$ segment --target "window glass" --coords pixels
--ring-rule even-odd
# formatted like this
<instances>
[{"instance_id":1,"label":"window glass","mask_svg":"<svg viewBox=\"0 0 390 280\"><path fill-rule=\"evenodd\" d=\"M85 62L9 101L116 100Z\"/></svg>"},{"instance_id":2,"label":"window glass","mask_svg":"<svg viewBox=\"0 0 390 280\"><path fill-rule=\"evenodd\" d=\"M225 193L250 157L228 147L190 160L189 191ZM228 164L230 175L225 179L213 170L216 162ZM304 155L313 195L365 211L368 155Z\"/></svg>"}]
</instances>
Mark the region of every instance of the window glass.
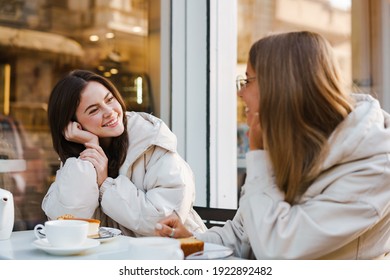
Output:
<instances>
[{"instance_id":1,"label":"window glass","mask_svg":"<svg viewBox=\"0 0 390 280\"><path fill-rule=\"evenodd\" d=\"M12 0L0 2L0 156L1 160L12 159L24 159L26 163L26 171L0 173L0 188L11 190L14 196L15 206L15 230L31 229L36 224L47 219L41 209L42 198L53 180L60 163L57 154L53 151L47 118L47 103L50 92L56 82L67 72L74 69L87 69L102 74L113 82L123 94L128 110L150 112L158 116L159 112L155 108L158 100L152 96L158 94L159 76L159 49L158 40L159 32L160 2L154 1L152 6L148 0L55 0ZM149 61L149 57L153 57L154 61ZM153 45L150 39L153 35Z\"/></svg>"}]
</instances>

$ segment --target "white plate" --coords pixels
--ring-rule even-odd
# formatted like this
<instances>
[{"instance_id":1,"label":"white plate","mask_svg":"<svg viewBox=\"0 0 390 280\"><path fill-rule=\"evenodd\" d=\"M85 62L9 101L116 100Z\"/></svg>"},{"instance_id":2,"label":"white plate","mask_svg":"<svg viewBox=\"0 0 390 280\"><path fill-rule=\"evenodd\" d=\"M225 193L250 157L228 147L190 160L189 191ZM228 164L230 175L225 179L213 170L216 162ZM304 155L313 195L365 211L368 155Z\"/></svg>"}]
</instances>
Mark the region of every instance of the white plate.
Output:
<instances>
[{"instance_id":1,"label":"white plate","mask_svg":"<svg viewBox=\"0 0 390 280\"><path fill-rule=\"evenodd\" d=\"M102 230L107 232L109 234L102 234L98 237L93 237L92 239L98 240L101 242L105 242L110 241L114 239L120 235L122 234L121 230L115 228L105 227L100 227L99 231L101 231Z\"/></svg>"},{"instance_id":2,"label":"white plate","mask_svg":"<svg viewBox=\"0 0 390 280\"><path fill-rule=\"evenodd\" d=\"M232 255L233 254L233 250L227 247L217 244L209 243L205 242L204 247L204 251L194 253L186 257L186 259L191 260L204 260L219 259L223 259Z\"/></svg>"},{"instance_id":3,"label":"white plate","mask_svg":"<svg viewBox=\"0 0 390 280\"><path fill-rule=\"evenodd\" d=\"M75 255L83 252L89 249L96 247L100 245L100 243L98 240L88 239L81 246L75 247L66 248L58 247L54 247L48 242L46 238L44 239L39 239L34 241L33 243L37 248L42 250L50 254L55 255Z\"/></svg>"}]
</instances>

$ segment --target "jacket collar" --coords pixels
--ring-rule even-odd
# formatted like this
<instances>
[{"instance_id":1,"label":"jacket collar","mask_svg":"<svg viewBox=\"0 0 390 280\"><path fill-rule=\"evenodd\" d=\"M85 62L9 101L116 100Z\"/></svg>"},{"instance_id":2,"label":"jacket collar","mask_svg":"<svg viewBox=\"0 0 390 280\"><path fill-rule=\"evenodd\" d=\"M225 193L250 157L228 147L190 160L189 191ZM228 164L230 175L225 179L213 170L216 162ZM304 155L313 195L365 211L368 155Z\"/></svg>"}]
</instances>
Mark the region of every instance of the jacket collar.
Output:
<instances>
[{"instance_id":1,"label":"jacket collar","mask_svg":"<svg viewBox=\"0 0 390 280\"><path fill-rule=\"evenodd\" d=\"M383 153L388 153L390 150L390 138L389 115L380 108L379 102L370 95L362 94L352 94L355 101L355 105L354 109L347 117L336 129L332 134L328 141L330 149L322 168L326 169L332 166L361 159L366 158Z\"/></svg>"},{"instance_id":2,"label":"jacket collar","mask_svg":"<svg viewBox=\"0 0 390 280\"><path fill-rule=\"evenodd\" d=\"M127 122L127 129L129 137L129 145L125 162L121 168L126 172L128 167L134 163L143 153L153 146L158 146L175 153L177 149L177 141L176 137L161 119L146 113L138 112L126 112Z\"/></svg>"}]
</instances>

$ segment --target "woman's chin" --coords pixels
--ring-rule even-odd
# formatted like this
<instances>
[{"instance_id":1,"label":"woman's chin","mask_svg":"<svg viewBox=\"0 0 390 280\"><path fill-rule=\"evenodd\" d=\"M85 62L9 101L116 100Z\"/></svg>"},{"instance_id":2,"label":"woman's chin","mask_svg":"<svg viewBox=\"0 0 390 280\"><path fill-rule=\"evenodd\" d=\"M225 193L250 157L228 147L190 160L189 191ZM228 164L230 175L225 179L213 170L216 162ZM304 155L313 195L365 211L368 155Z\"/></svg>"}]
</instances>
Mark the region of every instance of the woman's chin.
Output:
<instances>
[{"instance_id":1,"label":"woman's chin","mask_svg":"<svg viewBox=\"0 0 390 280\"><path fill-rule=\"evenodd\" d=\"M121 126L117 128L116 132L116 136L114 137L117 137L123 134L124 130L124 126L122 124Z\"/></svg>"},{"instance_id":2,"label":"woman's chin","mask_svg":"<svg viewBox=\"0 0 390 280\"><path fill-rule=\"evenodd\" d=\"M105 131L101 135L101 137L117 137L123 134L124 130L124 126L123 125L119 125L114 128L109 129Z\"/></svg>"}]
</instances>

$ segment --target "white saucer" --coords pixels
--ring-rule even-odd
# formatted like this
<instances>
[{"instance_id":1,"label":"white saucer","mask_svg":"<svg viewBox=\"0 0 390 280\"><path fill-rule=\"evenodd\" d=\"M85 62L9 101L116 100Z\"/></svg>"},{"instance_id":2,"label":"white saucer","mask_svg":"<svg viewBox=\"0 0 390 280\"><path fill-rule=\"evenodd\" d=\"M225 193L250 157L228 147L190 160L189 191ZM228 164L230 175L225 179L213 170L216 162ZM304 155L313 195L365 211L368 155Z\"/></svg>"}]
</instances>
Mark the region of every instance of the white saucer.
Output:
<instances>
[{"instance_id":1,"label":"white saucer","mask_svg":"<svg viewBox=\"0 0 390 280\"><path fill-rule=\"evenodd\" d=\"M217 244L209 243L205 242L204 247L204 251L194 253L186 257L186 259L193 260L204 260L219 259L223 259L232 255L233 254L233 250L227 247Z\"/></svg>"},{"instance_id":2,"label":"white saucer","mask_svg":"<svg viewBox=\"0 0 390 280\"><path fill-rule=\"evenodd\" d=\"M122 234L121 230L115 228L105 227L100 227L100 230L98 231L102 231L104 232L97 237L92 237L92 239L98 240L101 242L105 242L110 241L116 238L120 235ZM108 234L105 234L106 233Z\"/></svg>"},{"instance_id":3,"label":"white saucer","mask_svg":"<svg viewBox=\"0 0 390 280\"><path fill-rule=\"evenodd\" d=\"M100 245L100 243L98 240L88 239L81 246L75 247L66 248L60 247L54 247L48 242L46 238L44 239L38 239L33 242L33 243L37 248L42 250L50 254L55 255L73 255L81 253L86 250L89 249L96 247Z\"/></svg>"}]
</instances>

